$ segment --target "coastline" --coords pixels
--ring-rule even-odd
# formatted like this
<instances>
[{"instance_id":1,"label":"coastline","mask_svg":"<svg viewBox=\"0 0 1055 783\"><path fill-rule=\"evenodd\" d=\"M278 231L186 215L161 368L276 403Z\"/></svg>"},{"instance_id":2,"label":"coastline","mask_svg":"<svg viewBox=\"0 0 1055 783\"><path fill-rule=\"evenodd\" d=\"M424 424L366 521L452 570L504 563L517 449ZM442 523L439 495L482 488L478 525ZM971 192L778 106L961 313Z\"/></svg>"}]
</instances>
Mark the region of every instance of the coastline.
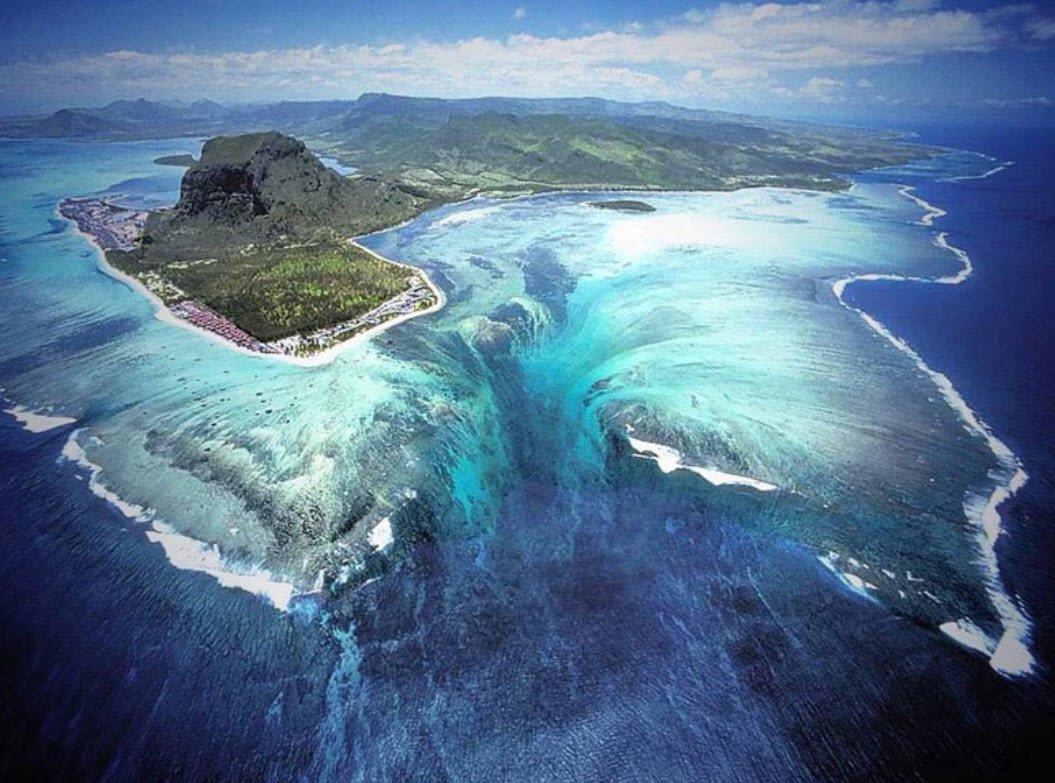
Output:
<instances>
[{"instance_id":1,"label":"coastline","mask_svg":"<svg viewBox=\"0 0 1055 783\"><path fill-rule=\"evenodd\" d=\"M385 321L350 337L329 348L307 357L296 357L279 354L255 354L267 358L277 358L302 367L314 367L329 364L347 348L361 341L377 335L394 326L421 316L430 315L439 311L446 305L446 295L431 279L425 270L406 263L393 260L379 254L358 242L361 237L348 239L348 244L382 261L407 269L420 276L435 298L435 303L426 309L403 314Z\"/></svg>"},{"instance_id":2,"label":"coastline","mask_svg":"<svg viewBox=\"0 0 1055 783\"><path fill-rule=\"evenodd\" d=\"M94 236L82 230L75 220L65 216L57 203L54 212L56 217L72 225L73 231L91 245L96 252L98 269L141 295L151 304L155 318L163 323L185 329L238 353L255 358L278 361L304 368L314 368L332 363L342 351L359 342L377 335L391 327L408 320L437 312L446 304L446 298L441 289L435 285L425 270L386 258L358 243L356 238L349 239L349 243L382 261L410 270L419 275L436 299L436 303L424 310L407 313L385 321L360 332L337 344L310 356L296 356L280 353L266 353L249 350L207 329L203 328L175 315L167 305L140 281L113 266L107 261L105 251Z\"/></svg>"},{"instance_id":3,"label":"coastline","mask_svg":"<svg viewBox=\"0 0 1055 783\"><path fill-rule=\"evenodd\" d=\"M105 250L94 236L80 228L76 221L61 213L61 202L74 197L68 197L57 204L54 211L56 217L73 225L74 232L91 244L97 254L97 266L102 272L145 297L151 303L156 319L166 324L186 329L240 354L260 359L273 360L308 369L329 365L344 351L352 346L375 336L403 322L440 311L446 305L446 296L424 269L383 256L360 243L364 238L403 227L422 217L423 211L399 223L347 239L348 244L380 260L406 269L419 276L435 297L435 303L426 309L403 314L370 327L319 352L306 356L297 356L280 352L268 353L248 349L216 333L178 316L139 280L108 263ZM734 192L739 190L774 187L783 189L828 192L824 190L799 186L791 187L759 183L739 186L727 189L692 190L640 187L586 185L571 187L529 189L525 192L477 191L466 196L437 206L464 206L476 200L506 202L548 195L573 194L591 195L627 193L631 194L704 193ZM845 189L852 187L852 182L844 181Z\"/></svg>"},{"instance_id":4,"label":"coastline","mask_svg":"<svg viewBox=\"0 0 1055 783\"><path fill-rule=\"evenodd\" d=\"M965 282L974 271L969 255L962 249L949 243L947 232L940 231L932 239L934 245L956 257L961 266L959 272L934 278L884 273L871 273L850 275L830 282L834 297L843 308L858 315L867 326L908 357L934 384L944 400L953 409L969 433L983 441L996 458L999 469L988 474L995 484L987 496L968 492L963 503L965 520L977 528L981 560L988 578L986 590L1003 628L1000 638L994 641L969 618L953 618L939 626L939 630L962 647L987 655L991 667L1004 677L1029 675L1035 672L1035 659L1029 648L1031 624L1023 610L1004 587L995 548L1003 523L998 508L1025 485L1029 478L1021 461L966 402L946 375L931 368L913 348L876 318L844 300L846 286L856 282L885 281L956 285ZM932 229L934 220L948 213L916 195L913 186L901 186L897 193L924 209L924 214L915 224ZM957 180L985 178L1007 167L1008 163L973 177L958 177Z\"/></svg>"}]
</instances>

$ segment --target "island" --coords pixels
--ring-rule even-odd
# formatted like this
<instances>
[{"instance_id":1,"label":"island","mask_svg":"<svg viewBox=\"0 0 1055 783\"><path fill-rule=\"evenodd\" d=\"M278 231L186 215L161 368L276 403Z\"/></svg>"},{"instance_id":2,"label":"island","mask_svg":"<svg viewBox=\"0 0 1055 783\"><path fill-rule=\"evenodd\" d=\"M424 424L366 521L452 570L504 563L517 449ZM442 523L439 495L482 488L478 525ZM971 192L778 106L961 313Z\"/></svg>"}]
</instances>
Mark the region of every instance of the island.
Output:
<instances>
[{"instance_id":1,"label":"island","mask_svg":"<svg viewBox=\"0 0 1055 783\"><path fill-rule=\"evenodd\" d=\"M186 153L162 156L154 159L154 164L180 167L191 167L198 161L192 154Z\"/></svg>"},{"instance_id":2,"label":"island","mask_svg":"<svg viewBox=\"0 0 1055 783\"><path fill-rule=\"evenodd\" d=\"M620 200L598 201L588 202L588 206L600 209L628 212L639 212L646 213L655 211L655 207L647 203L641 201L621 199Z\"/></svg>"}]
</instances>

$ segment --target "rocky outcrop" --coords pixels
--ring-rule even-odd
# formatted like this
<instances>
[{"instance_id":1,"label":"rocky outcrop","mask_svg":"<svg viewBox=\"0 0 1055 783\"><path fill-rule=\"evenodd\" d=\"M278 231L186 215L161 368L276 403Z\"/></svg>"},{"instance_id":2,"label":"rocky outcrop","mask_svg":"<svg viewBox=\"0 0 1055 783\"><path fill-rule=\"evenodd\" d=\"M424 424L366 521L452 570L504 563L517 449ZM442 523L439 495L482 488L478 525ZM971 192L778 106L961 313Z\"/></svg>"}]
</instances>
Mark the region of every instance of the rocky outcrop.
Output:
<instances>
[{"instance_id":1,"label":"rocky outcrop","mask_svg":"<svg viewBox=\"0 0 1055 783\"><path fill-rule=\"evenodd\" d=\"M345 178L325 166L298 140L273 131L210 139L204 146L201 157L183 176L179 201L173 209L152 213L144 232L143 251L147 259L159 261L224 255L250 244L259 245L337 241L381 226L393 216L413 212L415 197L376 177Z\"/></svg>"}]
</instances>

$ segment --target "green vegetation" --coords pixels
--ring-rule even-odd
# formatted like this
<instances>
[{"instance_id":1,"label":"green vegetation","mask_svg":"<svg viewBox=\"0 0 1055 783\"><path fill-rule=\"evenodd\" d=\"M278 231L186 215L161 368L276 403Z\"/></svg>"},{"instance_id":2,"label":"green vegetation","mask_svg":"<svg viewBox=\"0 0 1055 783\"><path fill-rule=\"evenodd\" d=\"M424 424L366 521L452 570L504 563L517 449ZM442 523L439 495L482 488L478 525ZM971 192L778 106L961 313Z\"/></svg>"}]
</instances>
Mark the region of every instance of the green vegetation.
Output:
<instances>
[{"instance_id":1,"label":"green vegetation","mask_svg":"<svg viewBox=\"0 0 1055 783\"><path fill-rule=\"evenodd\" d=\"M204 101L181 105L121 100L98 109L65 109L47 117L0 120L0 136L89 136L126 139L233 134L269 127L307 140L312 146L360 170L354 190L361 231L404 220L437 203L460 199L481 191L504 193L577 188L636 189L728 189L764 185L826 189L845 188L844 176L866 168L903 163L936 151L902 142L890 132L843 128L684 108L660 102L631 104L595 99L537 99L493 98L446 100L365 93L356 100L276 103L271 105L226 106ZM213 143L215 160L242 161L253 154L255 133Z\"/></svg>"},{"instance_id":2,"label":"green vegetation","mask_svg":"<svg viewBox=\"0 0 1055 783\"><path fill-rule=\"evenodd\" d=\"M160 165L164 165L180 167L191 167L198 161L194 156L188 153L174 155L162 156L154 159L154 163Z\"/></svg>"},{"instance_id":3,"label":"green vegetation","mask_svg":"<svg viewBox=\"0 0 1055 783\"><path fill-rule=\"evenodd\" d=\"M608 201L603 201L589 202L589 206L601 209L630 212L654 212L656 208L647 203L635 200L612 200Z\"/></svg>"},{"instance_id":4,"label":"green vegetation","mask_svg":"<svg viewBox=\"0 0 1055 783\"><path fill-rule=\"evenodd\" d=\"M298 333L302 334L356 318L405 290L410 270L382 260L355 246L347 245L342 247L325 246L264 250L234 256L221 261L166 265L163 272L166 278L200 302L228 318L261 341L272 341Z\"/></svg>"},{"instance_id":5,"label":"green vegetation","mask_svg":"<svg viewBox=\"0 0 1055 783\"><path fill-rule=\"evenodd\" d=\"M769 122L755 118L718 119L712 113L681 110L661 104L649 108L607 102L482 100L477 102L428 102L391 96L363 97L361 104L325 142L329 153L365 172L393 177L409 189L435 199L459 199L477 192L514 193L559 189L724 190L763 185L830 190L846 187L844 175L872 167L896 164L931 154L931 150L901 143L884 133ZM509 111L482 110L492 105Z\"/></svg>"},{"instance_id":6,"label":"green vegetation","mask_svg":"<svg viewBox=\"0 0 1055 783\"><path fill-rule=\"evenodd\" d=\"M205 144L201 158L184 175L179 202L171 209L150 213L138 246L128 251L110 251L109 263L138 278L168 305L191 299L215 311L263 343L297 335L305 335L354 320L408 290L412 270L386 261L348 242L350 236L387 224L394 219L415 214L420 201L377 178L346 179L324 166L298 140L273 132L214 138ZM424 287L401 307L413 309L434 299ZM307 351L329 344L322 338L292 348Z\"/></svg>"}]
</instances>

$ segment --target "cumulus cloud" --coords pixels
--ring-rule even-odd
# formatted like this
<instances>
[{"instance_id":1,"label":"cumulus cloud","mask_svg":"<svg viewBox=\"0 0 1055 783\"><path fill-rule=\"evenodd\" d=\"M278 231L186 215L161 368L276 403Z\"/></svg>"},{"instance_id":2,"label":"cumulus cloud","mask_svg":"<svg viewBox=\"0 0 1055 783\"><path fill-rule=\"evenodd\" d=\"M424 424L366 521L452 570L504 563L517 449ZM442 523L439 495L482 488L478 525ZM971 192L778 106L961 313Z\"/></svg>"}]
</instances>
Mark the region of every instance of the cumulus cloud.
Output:
<instances>
[{"instance_id":1,"label":"cumulus cloud","mask_svg":"<svg viewBox=\"0 0 1055 783\"><path fill-rule=\"evenodd\" d=\"M526 7L517 7L513 13L513 18L516 20L522 20L526 18L528 14Z\"/></svg>"},{"instance_id":2,"label":"cumulus cloud","mask_svg":"<svg viewBox=\"0 0 1055 783\"><path fill-rule=\"evenodd\" d=\"M740 84L769 89L805 73L799 97L829 102L837 92L825 72L846 67L877 67L894 63L912 63L946 53L987 53L1006 46L1039 42L1055 37L1055 23L1029 6L1010 5L985 12L951 9L934 0L826 0L819 2L725 4L710 10L694 10L662 23L631 25L569 37L538 37L521 33L501 39L479 37L449 42L423 40L379 46L352 43L304 48L218 53L151 53L127 50L63 60L0 63L0 96L10 101L31 93L65 103L84 92L84 84L107 85L116 95L197 96L244 99L345 97L369 90L450 95L493 94L548 95L595 94L624 98L669 98L687 95L720 95ZM526 8L516 8L514 18L525 18Z\"/></svg>"},{"instance_id":3,"label":"cumulus cloud","mask_svg":"<svg viewBox=\"0 0 1055 783\"><path fill-rule=\"evenodd\" d=\"M823 102L831 102L840 98L845 84L841 79L827 76L818 76L808 79L798 93L802 96Z\"/></svg>"}]
</instances>

